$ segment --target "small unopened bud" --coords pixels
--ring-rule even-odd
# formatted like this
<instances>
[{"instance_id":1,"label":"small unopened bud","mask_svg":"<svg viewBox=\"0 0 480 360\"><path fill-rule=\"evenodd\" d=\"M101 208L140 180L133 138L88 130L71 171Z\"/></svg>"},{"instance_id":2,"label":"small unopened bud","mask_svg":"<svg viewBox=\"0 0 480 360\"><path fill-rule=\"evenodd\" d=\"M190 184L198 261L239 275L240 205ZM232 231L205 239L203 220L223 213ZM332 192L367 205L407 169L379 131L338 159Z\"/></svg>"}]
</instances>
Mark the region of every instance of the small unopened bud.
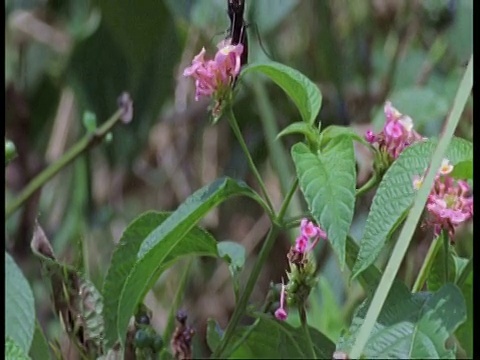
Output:
<instances>
[{"instance_id":1,"label":"small unopened bud","mask_svg":"<svg viewBox=\"0 0 480 360\"><path fill-rule=\"evenodd\" d=\"M127 92L123 92L119 97L117 101L118 105L118 107L123 110L122 111L121 120L126 124L130 123L133 117L133 102L130 96Z\"/></svg>"}]
</instances>

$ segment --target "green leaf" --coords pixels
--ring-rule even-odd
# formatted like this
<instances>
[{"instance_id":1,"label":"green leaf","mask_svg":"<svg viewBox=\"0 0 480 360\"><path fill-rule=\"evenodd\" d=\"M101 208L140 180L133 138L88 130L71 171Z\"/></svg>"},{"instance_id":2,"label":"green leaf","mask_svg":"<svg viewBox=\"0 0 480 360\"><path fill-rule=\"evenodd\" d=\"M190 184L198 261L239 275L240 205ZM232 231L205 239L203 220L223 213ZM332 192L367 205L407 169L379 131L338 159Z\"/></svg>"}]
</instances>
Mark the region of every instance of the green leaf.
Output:
<instances>
[{"instance_id":1,"label":"green leaf","mask_svg":"<svg viewBox=\"0 0 480 360\"><path fill-rule=\"evenodd\" d=\"M15 342L11 337L7 336L6 335L5 344L5 359L8 360L26 360L30 359L26 354L26 353L22 347Z\"/></svg>"},{"instance_id":2,"label":"green leaf","mask_svg":"<svg viewBox=\"0 0 480 360\"><path fill-rule=\"evenodd\" d=\"M246 74L249 72L256 71L262 73L267 76L283 89L298 108L304 122L313 125L321 107L322 97L319 88L304 75L298 71L282 64L274 62L268 62L266 63L258 63L247 66L242 70L242 74Z\"/></svg>"},{"instance_id":3,"label":"green leaf","mask_svg":"<svg viewBox=\"0 0 480 360\"><path fill-rule=\"evenodd\" d=\"M350 127L347 127L335 125L330 125L323 130L321 134L321 138L320 142L321 146L333 138L339 136L346 136L350 137L354 141L356 141L364 145L369 146L369 143L365 139L365 138L361 136Z\"/></svg>"},{"instance_id":4,"label":"green leaf","mask_svg":"<svg viewBox=\"0 0 480 360\"><path fill-rule=\"evenodd\" d=\"M432 154L438 141L433 139L414 144L405 149L387 171L384 176L374 197L366 223L364 234L360 244L360 251L353 272L353 279L376 260L387 240L413 202L416 193L413 187L413 180L415 176L423 175L429 163ZM447 157L453 165L472 157L473 148L471 142L458 138L453 138L446 153Z\"/></svg>"},{"instance_id":5,"label":"green leaf","mask_svg":"<svg viewBox=\"0 0 480 360\"><path fill-rule=\"evenodd\" d=\"M212 352L214 352L220 343L223 336L223 332L224 332L219 325L214 319L209 318L207 322L207 329L206 340L209 347Z\"/></svg>"},{"instance_id":6,"label":"green leaf","mask_svg":"<svg viewBox=\"0 0 480 360\"><path fill-rule=\"evenodd\" d=\"M467 160L458 163L455 165L453 170L450 174L450 176L456 179L462 180L473 179L473 160Z\"/></svg>"},{"instance_id":7,"label":"green leaf","mask_svg":"<svg viewBox=\"0 0 480 360\"><path fill-rule=\"evenodd\" d=\"M28 282L25 278L22 272L13 259L6 251L5 253L5 336L10 338L24 353L28 353L32 342L35 325L35 313L33 293Z\"/></svg>"},{"instance_id":8,"label":"green leaf","mask_svg":"<svg viewBox=\"0 0 480 360\"><path fill-rule=\"evenodd\" d=\"M147 238L150 233L164 222L172 214L168 212L161 212L149 211L142 214L130 223L124 232L112 256L111 262L104 281L104 285L102 291L104 295L104 309L103 314L105 322L105 339L107 347L112 347L118 337L117 332L117 311L120 299L120 295L130 272L134 266L137 260L137 254L143 241ZM197 243L202 244L210 244L215 242L211 235L196 226L185 236L184 243L193 245L192 249L199 249Z\"/></svg>"},{"instance_id":9,"label":"green leaf","mask_svg":"<svg viewBox=\"0 0 480 360\"><path fill-rule=\"evenodd\" d=\"M317 132L312 125L304 122L296 122L289 125L278 134L276 138L278 139L283 136L293 134L302 134L312 143L316 143L316 138L317 140L318 136Z\"/></svg>"},{"instance_id":10,"label":"green leaf","mask_svg":"<svg viewBox=\"0 0 480 360\"><path fill-rule=\"evenodd\" d=\"M405 285L397 282L392 288L389 294L362 354L363 358L381 358L385 359L412 358L455 358L454 348L446 347L446 341L466 318L465 302L459 288L452 284L447 284L433 294L427 293L420 293L410 294ZM337 345L337 350L348 352L356 338L369 306L370 299L367 299L358 309L351 324L350 328Z\"/></svg>"},{"instance_id":11,"label":"green leaf","mask_svg":"<svg viewBox=\"0 0 480 360\"><path fill-rule=\"evenodd\" d=\"M355 201L356 176L355 171L355 160L352 140L345 136L339 136L331 139L322 151L315 154L304 144L298 143L292 147L292 155L295 165L300 186L311 213L317 223L326 231L328 239L337 255L342 269L345 263L345 248L346 238L352 221Z\"/></svg>"},{"instance_id":12,"label":"green leaf","mask_svg":"<svg viewBox=\"0 0 480 360\"><path fill-rule=\"evenodd\" d=\"M173 262L186 255L193 255L218 256L216 247L216 243L214 239L193 242L185 236L206 213L219 204L230 197L242 195L247 196L259 201L259 196L245 184L229 178L221 178L206 186L194 193L171 215L148 235L141 245L137 256L137 260L130 272L120 293L116 319L117 333L123 344L124 338L130 317L138 303L142 300L146 293L164 270L170 266Z\"/></svg>"},{"instance_id":13,"label":"green leaf","mask_svg":"<svg viewBox=\"0 0 480 360\"><path fill-rule=\"evenodd\" d=\"M5 139L5 165L9 165L7 164L14 159L17 155L16 148L13 142L9 140Z\"/></svg>"},{"instance_id":14,"label":"green leaf","mask_svg":"<svg viewBox=\"0 0 480 360\"><path fill-rule=\"evenodd\" d=\"M44 360L51 359L51 354L49 345L45 336L37 319L35 323L35 330L32 342L29 353L30 357L34 360Z\"/></svg>"},{"instance_id":15,"label":"green leaf","mask_svg":"<svg viewBox=\"0 0 480 360\"><path fill-rule=\"evenodd\" d=\"M467 318L466 322L461 325L458 329L455 334L461 345L469 358L473 358L473 273L471 270L465 281L460 288L466 303Z\"/></svg>"},{"instance_id":16,"label":"green leaf","mask_svg":"<svg viewBox=\"0 0 480 360\"><path fill-rule=\"evenodd\" d=\"M279 359L308 358L308 346L302 329L294 327L285 322L281 322L275 319L270 315L259 313L254 313L258 320L255 324L250 327L238 329L237 338L245 335L248 330L248 335L231 354L230 358L262 358ZM317 357L321 359L330 359L334 351L335 345L324 335L316 329L309 327L310 334L314 345L314 349Z\"/></svg>"},{"instance_id":17,"label":"green leaf","mask_svg":"<svg viewBox=\"0 0 480 360\"><path fill-rule=\"evenodd\" d=\"M226 260L230 265L231 269L234 273L240 270L243 266L245 262L245 247L238 243L230 241L223 241L217 244L218 256Z\"/></svg>"}]
</instances>

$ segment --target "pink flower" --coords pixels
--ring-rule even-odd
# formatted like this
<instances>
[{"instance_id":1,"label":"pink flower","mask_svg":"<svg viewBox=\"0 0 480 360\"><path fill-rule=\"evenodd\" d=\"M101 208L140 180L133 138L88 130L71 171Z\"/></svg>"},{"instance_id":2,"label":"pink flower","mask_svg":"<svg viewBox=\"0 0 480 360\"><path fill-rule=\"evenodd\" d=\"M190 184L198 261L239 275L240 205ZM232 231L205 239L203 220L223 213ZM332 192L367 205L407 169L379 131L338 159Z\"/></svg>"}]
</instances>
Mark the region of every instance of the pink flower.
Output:
<instances>
[{"instance_id":1,"label":"pink flower","mask_svg":"<svg viewBox=\"0 0 480 360\"><path fill-rule=\"evenodd\" d=\"M212 96L219 102L231 87L232 82L238 75L240 71L241 65L240 57L243 51L243 44L231 45L223 40L218 47L219 48L213 60L206 60L205 55L206 51L203 47L199 54L194 57L191 65L184 70L183 75L187 77L194 77L196 88L195 99L197 102L202 95L208 97Z\"/></svg>"},{"instance_id":2,"label":"pink flower","mask_svg":"<svg viewBox=\"0 0 480 360\"><path fill-rule=\"evenodd\" d=\"M327 239L327 235L325 231L316 225L312 222L305 218L301 220L300 228L301 234L296 240L295 248L298 252L303 254L312 250L318 242L320 238Z\"/></svg>"},{"instance_id":3,"label":"pink flower","mask_svg":"<svg viewBox=\"0 0 480 360\"><path fill-rule=\"evenodd\" d=\"M386 122L383 129L379 134L375 134L370 130L366 132L365 137L368 142L373 143L377 143L380 150L386 152L395 160L405 148L413 143L423 139L417 132L413 130L413 120L408 116L401 114L396 108L392 106L391 102L387 101L384 107L384 111Z\"/></svg>"},{"instance_id":4,"label":"pink flower","mask_svg":"<svg viewBox=\"0 0 480 360\"><path fill-rule=\"evenodd\" d=\"M447 230L452 240L457 226L473 217L473 196L470 195L470 187L465 181L459 180L458 181L447 175L453 170L453 166L449 164L448 160L444 159L441 167L435 179L435 181L427 201L426 207L429 217L424 224L433 226L435 235L439 235L442 230Z\"/></svg>"},{"instance_id":5,"label":"pink flower","mask_svg":"<svg viewBox=\"0 0 480 360\"><path fill-rule=\"evenodd\" d=\"M288 314L286 310L285 297L286 290L282 280L282 286L280 298L280 306L275 312L275 316L278 320L283 321L287 320Z\"/></svg>"}]
</instances>

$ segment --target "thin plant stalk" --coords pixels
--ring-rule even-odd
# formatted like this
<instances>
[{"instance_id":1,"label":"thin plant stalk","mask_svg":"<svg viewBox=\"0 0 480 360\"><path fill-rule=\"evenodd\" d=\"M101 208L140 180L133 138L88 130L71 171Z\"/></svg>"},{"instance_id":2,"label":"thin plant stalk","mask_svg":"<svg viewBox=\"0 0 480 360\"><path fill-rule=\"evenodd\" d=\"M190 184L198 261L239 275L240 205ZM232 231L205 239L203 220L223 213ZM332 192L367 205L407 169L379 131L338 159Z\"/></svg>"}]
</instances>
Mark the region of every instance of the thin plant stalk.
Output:
<instances>
[{"instance_id":1,"label":"thin plant stalk","mask_svg":"<svg viewBox=\"0 0 480 360\"><path fill-rule=\"evenodd\" d=\"M414 293L421 291L429 274L435 258L437 253L440 248L441 243L440 237L435 237L432 241L421 268L418 276L413 286L412 291Z\"/></svg>"},{"instance_id":2,"label":"thin plant stalk","mask_svg":"<svg viewBox=\"0 0 480 360\"><path fill-rule=\"evenodd\" d=\"M302 330L307 341L309 356L312 360L317 358L314 348L309 329L308 328L308 324L306 310L304 305L300 305L298 309L300 317Z\"/></svg>"},{"instance_id":3,"label":"thin plant stalk","mask_svg":"<svg viewBox=\"0 0 480 360\"><path fill-rule=\"evenodd\" d=\"M104 124L93 133L87 134L80 140L62 156L60 158L45 169L33 179L29 183L22 191L19 196L7 205L5 215L6 220L21 207L31 196L60 171L71 163L86 151L101 141L117 122L121 120L124 113L124 109L120 109L111 116Z\"/></svg>"},{"instance_id":4,"label":"thin plant stalk","mask_svg":"<svg viewBox=\"0 0 480 360\"><path fill-rule=\"evenodd\" d=\"M461 81L455 97L452 110L448 117L444 131L440 138L437 146L432 157L431 163L422 186L419 190L415 199L413 207L407 218L400 234L399 239L393 251L365 317L365 320L359 329L358 336L350 351L349 358L356 359L360 357L376 322L401 264L421 215L438 169L440 167L443 156L454 134L455 129L459 121L466 103L470 95L473 84L473 55L471 55L467 68Z\"/></svg>"},{"instance_id":5,"label":"thin plant stalk","mask_svg":"<svg viewBox=\"0 0 480 360\"><path fill-rule=\"evenodd\" d=\"M258 183L265 198L266 203L270 209L272 214L275 214L274 208L271 201L264 183L254 163L247 146L244 140L239 127L231 106L228 106L227 111L227 117L230 125L243 151L247 158L247 161L251 170L256 178Z\"/></svg>"}]
</instances>

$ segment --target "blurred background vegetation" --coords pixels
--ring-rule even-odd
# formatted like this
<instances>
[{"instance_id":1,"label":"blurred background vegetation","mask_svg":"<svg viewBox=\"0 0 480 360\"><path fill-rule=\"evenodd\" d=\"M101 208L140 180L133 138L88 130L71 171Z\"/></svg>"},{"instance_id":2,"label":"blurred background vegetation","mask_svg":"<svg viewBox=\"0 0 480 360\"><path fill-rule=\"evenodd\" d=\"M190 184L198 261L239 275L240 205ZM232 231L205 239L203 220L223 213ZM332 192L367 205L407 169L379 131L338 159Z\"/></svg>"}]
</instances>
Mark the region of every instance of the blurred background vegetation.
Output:
<instances>
[{"instance_id":1,"label":"blurred background vegetation","mask_svg":"<svg viewBox=\"0 0 480 360\"><path fill-rule=\"evenodd\" d=\"M223 175L244 179L255 188L256 184L225 120L212 127L209 121L206 101L193 101L194 84L181 74L204 45L213 55L216 44L224 38L229 25L225 0L142 0L117 2L102 0L5 0L5 45L6 137L15 143L19 155L6 169L6 199L7 203L42 169L70 148L86 131L82 123L83 114L90 110L102 124L116 109L116 99L122 91L129 91L134 102L134 121L114 128L112 141L102 143L57 175L6 222L6 246L32 284L40 323L50 339L61 336L62 331L52 309L49 293L29 246L36 217L48 234L58 258L80 267L99 289L115 245L128 223L145 210L173 210L195 190ZM320 87L324 100L319 118L323 127L332 124L351 126L360 132L383 125L383 102L389 98L400 111L413 117L416 129L425 136L438 136L453 99L460 79L473 48L473 0L316 0L246 0L250 47L249 62L274 60L300 70ZM245 136L277 207L294 176L288 148L301 138L292 136L275 142L277 132L300 117L282 91L263 79L244 77L238 85L235 110ZM196 357L209 355L204 338L207 317L214 317L224 328L235 304L227 267L212 260L194 260L182 303L197 331L194 350ZM364 294L357 283L348 284L328 246L317 248L320 282L311 297L310 323L335 340ZM258 206L247 199L237 199L210 213L201 223L220 241L228 239L244 244L248 258L246 273L270 224ZM164 274L146 298L146 303L154 312L153 324L161 333L186 262L178 264ZM286 265L286 253L295 233L283 233L261 277L252 300L258 304L264 300L270 281L280 282ZM400 275L411 285L432 237L430 232L418 231ZM373 192L358 201L352 235L359 240ZM359 187L369 178L372 160L365 149L357 148ZM456 135L472 140L472 102L470 98ZM471 228L459 231L459 252L464 255L471 254ZM307 210L298 195L291 214Z\"/></svg>"}]
</instances>

